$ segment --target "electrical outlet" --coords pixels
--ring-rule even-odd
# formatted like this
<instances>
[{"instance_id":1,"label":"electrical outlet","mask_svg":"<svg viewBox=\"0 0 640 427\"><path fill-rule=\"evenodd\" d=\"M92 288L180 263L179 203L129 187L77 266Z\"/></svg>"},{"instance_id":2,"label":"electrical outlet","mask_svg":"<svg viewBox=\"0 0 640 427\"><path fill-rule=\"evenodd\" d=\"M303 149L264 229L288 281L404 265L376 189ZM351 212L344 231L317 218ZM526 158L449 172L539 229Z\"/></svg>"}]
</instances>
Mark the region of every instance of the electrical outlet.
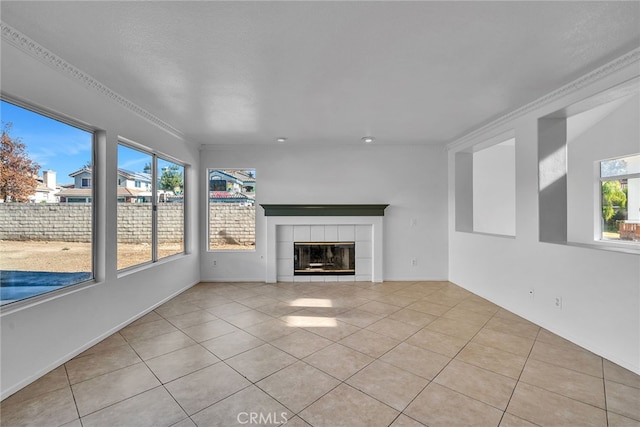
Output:
<instances>
[{"instance_id":1,"label":"electrical outlet","mask_svg":"<svg viewBox=\"0 0 640 427\"><path fill-rule=\"evenodd\" d=\"M417 260L418 259L415 258L411 259L411 265L412 267L416 267L417 265Z\"/></svg>"},{"instance_id":2,"label":"electrical outlet","mask_svg":"<svg viewBox=\"0 0 640 427\"><path fill-rule=\"evenodd\" d=\"M414 227L417 226L417 218L411 218L410 221L410 227Z\"/></svg>"},{"instance_id":3,"label":"electrical outlet","mask_svg":"<svg viewBox=\"0 0 640 427\"><path fill-rule=\"evenodd\" d=\"M555 297L554 304L555 307L560 310L562 309L562 297Z\"/></svg>"},{"instance_id":4,"label":"electrical outlet","mask_svg":"<svg viewBox=\"0 0 640 427\"><path fill-rule=\"evenodd\" d=\"M213 260L212 266L215 268L216 266L217 268L217 260Z\"/></svg>"},{"instance_id":5,"label":"electrical outlet","mask_svg":"<svg viewBox=\"0 0 640 427\"><path fill-rule=\"evenodd\" d=\"M535 290L534 288L530 288L528 294L529 292L529 297L530 299L534 299L535 294Z\"/></svg>"}]
</instances>

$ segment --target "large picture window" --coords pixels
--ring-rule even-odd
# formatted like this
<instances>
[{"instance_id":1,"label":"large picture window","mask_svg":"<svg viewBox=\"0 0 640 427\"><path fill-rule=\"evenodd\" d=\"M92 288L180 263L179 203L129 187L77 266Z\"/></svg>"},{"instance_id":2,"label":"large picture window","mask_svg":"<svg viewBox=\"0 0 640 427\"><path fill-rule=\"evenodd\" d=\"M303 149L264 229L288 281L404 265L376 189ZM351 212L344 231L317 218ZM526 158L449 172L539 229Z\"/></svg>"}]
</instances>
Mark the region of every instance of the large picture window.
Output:
<instances>
[{"instance_id":1,"label":"large picture window","mask_svg":"<svg viewBox=\"0 0 640 427\"><path fill-rule=\"evenodd\" d=\"M94 134L89 131L2 100L1 105L2 127L2 142L0 157L0 304L5 305L93 279L93 175L92 171Z\"/></svg>"},{"instance_id":2,"label":"large picture window","mask_svg":"<svg viewBox=\"0 0 640 427\"><path fill-rule=\"evenodd\" d=\"M602 240L614 240L640 243L640 154L637 155L607 160L600 162L600 194L602 221L601 236Z\"/></svg>"},{"instance_id":3,"label":"large picture window","mask_svg":"<svg viewBox=\"0 0 640 427\"><path fill-rule=\"evenodd\" d=\"M117 262L119 270L155 261L168 256L184 253L185 249L184 238L184 223L185 169L183 165L157 154L123 144L118 145L118 239Z\"/></svg>"},{"instance_id":4,"label":"large picture window","mask_svg":"<svg viewBox=\"0 0 640 427\"><path fill-rule=\"evenodd\" d=\"M209 250L255 250L255 202L256 174L254 169L208 169L207 174L208 184L207 188L209 211Z\"/></svg>"}]
</instances>

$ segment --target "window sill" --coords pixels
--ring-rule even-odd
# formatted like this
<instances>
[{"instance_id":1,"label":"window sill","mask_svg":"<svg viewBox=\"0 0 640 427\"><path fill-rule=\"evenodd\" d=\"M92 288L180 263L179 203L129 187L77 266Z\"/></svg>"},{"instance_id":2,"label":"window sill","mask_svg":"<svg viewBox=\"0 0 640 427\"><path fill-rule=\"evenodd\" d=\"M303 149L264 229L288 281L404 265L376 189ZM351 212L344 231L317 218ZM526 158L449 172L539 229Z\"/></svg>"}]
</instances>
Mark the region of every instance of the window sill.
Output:
<instances>
[{"instance_id":1,"label":"window sill","mask_svg":"<svg viewBox=\"0 0 640 427\"><path fill-rule=\"evenodd\" d=\"M640 255L640 244L636 243L623 243L604 241L595 241L592 243L588 243L566 242L565 244L569 246L581 247L586 248L606 251L623 253L635 255Z\"/></svg>"},{"instance_id":2,"label":"window sill","mask_svg":"<svg viewBox=\"0 0 640 427\"><path fill-rule=\"evenodd\" d=\"M254 248L252 249L207 249L206 253L255 253L256 249Z\"/></svg>"},{"instance_id":3,"label":"window sill","mask_svg":"<svg viewBox=\"0 0 640 427\"><path fill-rule=\"evenodd\" d=\"M476 235L493 237L500 238L512 239L516 239L516 235L509 235L503 234L491 233L472 231L458 230L454 230L458 233L462 233Z\"/></svg>"},{"instance_id":4,"label":"window sill","mask_svg":"<svg viewBox=\"0 0 640 427\"><path fill-rule=\"evenodd\" d=\"M160 259L154 262L148 261L143 263L128 267L118 270L117 277L118 279L145 270L154 266L163 264L175 260L180 259L188 255L185 251L177 254L167 256Z\"/></svg>"},{"instance_id":5,"label":"window sill","mask_svg":"<svg viewBox=\"0 0 640 427\"><path fill-rule=\"evenodd\" d=\"M94 279L91 279L86 281L67 286L48 292L37 295L0 306L0 317L39 305L71 294L98 285L103 282L99 282Z\"/></svg>"}]
</instances>

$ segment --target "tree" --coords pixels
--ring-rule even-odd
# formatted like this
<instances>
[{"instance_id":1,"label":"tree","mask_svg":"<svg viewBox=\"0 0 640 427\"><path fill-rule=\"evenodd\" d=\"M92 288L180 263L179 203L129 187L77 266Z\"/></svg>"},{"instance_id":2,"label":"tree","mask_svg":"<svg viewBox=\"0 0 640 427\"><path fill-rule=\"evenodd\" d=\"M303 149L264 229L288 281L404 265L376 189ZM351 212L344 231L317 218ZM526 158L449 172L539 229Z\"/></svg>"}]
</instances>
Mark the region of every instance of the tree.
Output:
<instances>
[{"instance_id":1,"label":"tree","mask_svg":"<svg viewBox=\"0 0 640 427\"><path fill-rule=\"evenodd\" d=\"M10 201L21 202L29 201L29 196L34 195L37 185L37 178L40 167L37 163L30 159L25 151L26 145L22 143L20 138L11 138L10 133L13 123L3 123L1 139L0 158L0 198L6 202Z\"/></svg>"},{"instance_id":2,"label":"tree","mask_svg":"<svg viewBox=\"0 0 640 427\"><path fill-rule=\"evenodd\" d=\"M150 174L152 172L151 167L151 163L149 162L147 162L144 167L143 172L146 173Z\"/></svg>"},{"instance_id":3,"label":"tree","mask_svg":"<svg viewBox=\"0 0 640 427\"><path fill-rule=\"evenodd\" d=\"M612 180L602 182L602 203L603 217L606 223L609 223L616 214L616 207L618 211L626 208L627 200L627 196L619 180Z\"/></svg>"},{"instance_id":4,"label":"tree","mask_svg":"<svg viewBox=\"0 0 640 427\"><path fill-rule=\"evenodd\" d=\"M183 188L183 177L177 165L171 165L163 170L160 180L159 185L160 189L170 191L174 191L177 189L181 192Z\"/></svg>"}]
</instances>

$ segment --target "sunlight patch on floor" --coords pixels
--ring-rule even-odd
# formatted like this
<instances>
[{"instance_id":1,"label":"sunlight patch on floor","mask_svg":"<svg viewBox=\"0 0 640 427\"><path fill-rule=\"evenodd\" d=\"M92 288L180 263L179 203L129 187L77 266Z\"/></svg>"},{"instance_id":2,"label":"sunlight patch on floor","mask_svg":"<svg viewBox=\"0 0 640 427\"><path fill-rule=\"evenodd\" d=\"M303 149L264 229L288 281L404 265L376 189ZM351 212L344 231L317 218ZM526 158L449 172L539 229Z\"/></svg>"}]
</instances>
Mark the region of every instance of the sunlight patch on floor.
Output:
<instances>
[{"instance_id":1,"label":"sunlight patch on floor","mask_svg":"<svg viewBox=\"0 0 640 427\"><path fill-rule=\"evenodd\" d=\"M295 327L337 327L337 322L335 318L331 317L325 317L303 316L288 316L284 319L290 326Z\"/></svg>"},{"instance_id":2,"label":"sunlight patch on floor","mask_svg":"<svg viewBox=\"0 0 640 427\"><path fill-rule=\"evenodd\" d=\"M290 303L291 306L298 307L333 307L332 301L330 299L312 298L298 298Z\"/></svg>"}]
</instances>

